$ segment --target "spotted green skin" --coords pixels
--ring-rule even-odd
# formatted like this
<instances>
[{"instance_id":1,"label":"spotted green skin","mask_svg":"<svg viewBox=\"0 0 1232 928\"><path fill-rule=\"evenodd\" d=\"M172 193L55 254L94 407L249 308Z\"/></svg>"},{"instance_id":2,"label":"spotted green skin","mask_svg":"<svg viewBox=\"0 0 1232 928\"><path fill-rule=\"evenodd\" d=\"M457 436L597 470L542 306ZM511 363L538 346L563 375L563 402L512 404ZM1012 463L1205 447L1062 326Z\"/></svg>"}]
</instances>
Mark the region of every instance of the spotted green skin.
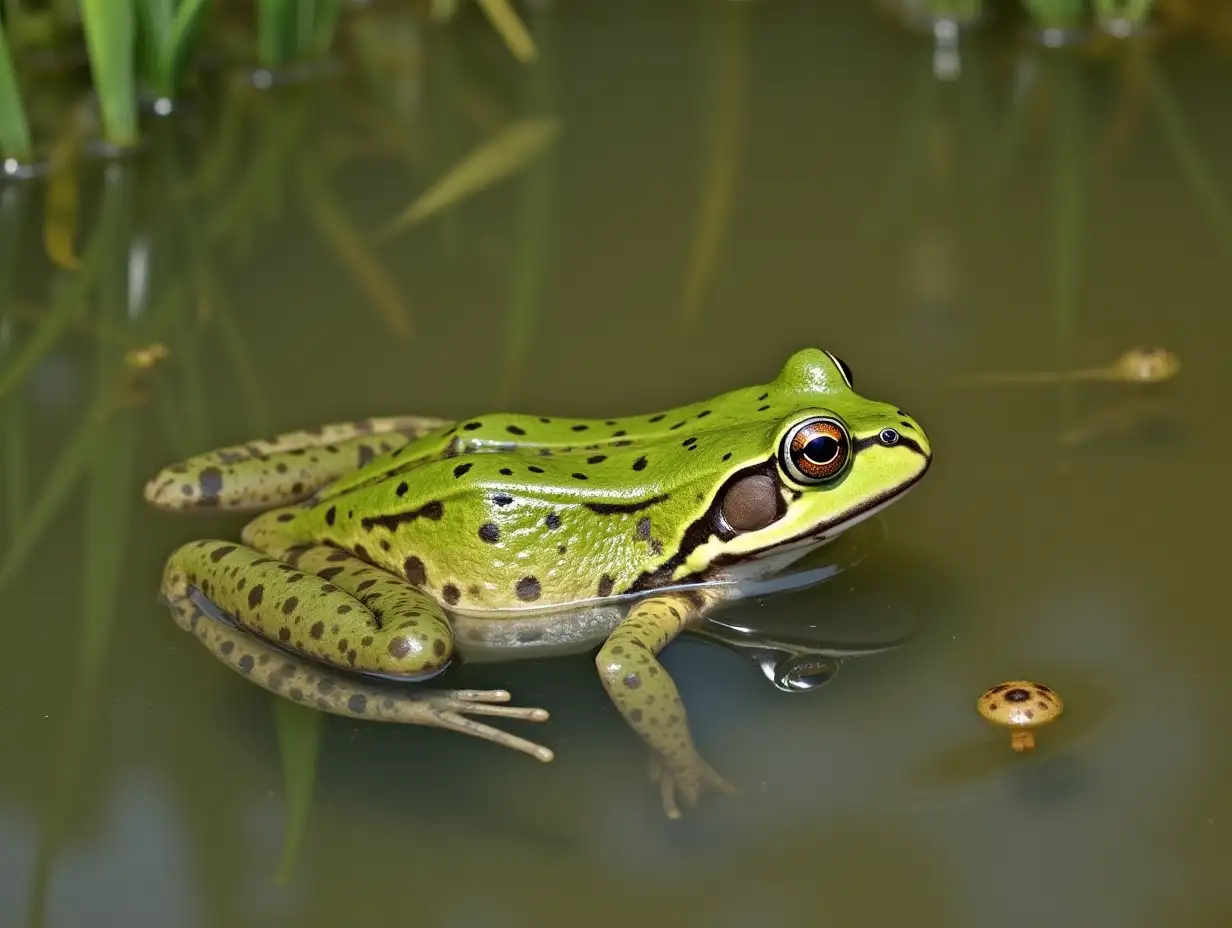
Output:
<instances>
[{"instance_id":1,"label":"spotted green skin","mask_svg":"<svg viewBox=\"0 0 1232 928\"><path fill-rule=\"evenodd\" d=\"M576 419L500 413L455 422L405 417L330 426L202 455L161 471L147 486L147 500L168 510L267 509L243 529L242 542L190 542L170 557L164 576L164 593L185 626L220 621L183 602L202 596L236 626L232 649L267 642L294 661L404 680L424 679L441 672L455 653L451 621L463 616L494 623L535 611L626 596L632 603L595 656L600 679L625 719L652 749L666 812L679 815L678 796L691 806L704 791L733 791L695 751L678 691L655 655L724 598L715 587L697 587L697 580L770 574L899 496L926 473L932 454L920 425L894 406L857 395L832 354L807 348L791 356L775 380L663 412L613 419ZM781 440L795 423L819 414L842 421L855 448L841 477L817 486L798 483L777 458ZM777 515L767 524L737 532L724 519L723 504L733 484L756 473L774 481ZM301 687L300 700L343 715L372 718L370 701L340 702L335 679L328 699ZM878 438L889 427L901 438L889 445Z\"/></svg>"}]
</instances>

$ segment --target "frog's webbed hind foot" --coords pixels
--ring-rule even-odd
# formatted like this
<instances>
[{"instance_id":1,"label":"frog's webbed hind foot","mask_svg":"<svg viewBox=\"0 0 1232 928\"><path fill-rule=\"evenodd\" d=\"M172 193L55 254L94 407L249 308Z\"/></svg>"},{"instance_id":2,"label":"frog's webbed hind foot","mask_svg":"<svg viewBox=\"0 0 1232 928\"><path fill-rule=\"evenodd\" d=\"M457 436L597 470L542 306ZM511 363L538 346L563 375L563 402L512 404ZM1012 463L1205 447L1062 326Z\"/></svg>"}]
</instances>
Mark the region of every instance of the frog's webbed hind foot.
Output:
<instances>
[{"instance_id":1,"label":"frog's webbed hind foot","mask_svg":"<svg viewBox=\"0 0 1232 928\"><path fill-rule=\"evenodd\" d=\"M677 776L657 752L652 752L649 768L649 774L652 781L658 783L663 810L669 819L678 819L683 817L678 798L683 800L687 808L694 808L703 795L716 794L739 800L744 798L742 792L730 783L699 757L687 776Z\"/></svg>"},{"instance_id":2,"label":"frog's webbed hind foot","mask_svg":"<svg viewBox=\"0 0 1232 928\"><path fill-rule=\"evenodd\" d=\"M524 708L494 704L508 702L511 697L506 690L455 690L451 691L424 691L403 695L404 704L397 712L411 717L388 720L433 725L470 735L521 751L543 762L554 760L554 752L548 748L466 717L465 714L495 716L527 721L546 721L550 714L542 708ZM422 721L425 709L432 714L432 722Z\"/></svg>"},{"instance_id":3,"label":"frog's webbed hind foot","mask_svg":"<svg viewBox=\"0 0 1232 928\"><path fill-rule=\"evenodd\" d=\"M219 660L241 675L273 693L332 714L350 718L443 728L466 734L523 752L545 763L555 759L549 748L467 717L468 714L540 722L550 717L546 709L506 706L511 694L503 690L427 690L365 680L300 658L263 641L202 610L190 598L169 601L179 623L187 627Z\"/></svg>"},{"instance_id":4,"label":"frog's webbed hind foot","mask_svg":"<svg viewBox=\"0 0 1232 928\"><path fill-rule=\"evenodd\" d=\"M511 694L503 690L429 690L417 684L401 685L346 672L291 652L244 631L199 589L185 585L183 575L173 570L161 596L180 626L193 634L214 656L236 672L270 692L290 700L335 715L356 719L428 726L457 731L519 751L545 763L555 759L551 749L467 717L473 715L542 722L549 717L545 709L507 706Z\"/></svg>"}]
</instances>

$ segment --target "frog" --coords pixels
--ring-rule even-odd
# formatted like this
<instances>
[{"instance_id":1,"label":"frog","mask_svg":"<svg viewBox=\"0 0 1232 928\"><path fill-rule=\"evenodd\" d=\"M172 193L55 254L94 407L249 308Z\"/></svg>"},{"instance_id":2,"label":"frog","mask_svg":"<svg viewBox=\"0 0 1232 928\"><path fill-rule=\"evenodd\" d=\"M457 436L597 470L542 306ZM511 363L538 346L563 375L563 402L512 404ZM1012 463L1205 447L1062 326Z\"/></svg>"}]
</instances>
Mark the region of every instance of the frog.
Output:
<instances>
[{"instance_id":1,"label":"frog","mask_svg":"<svg viewBox=\"0 0 1232 928\"><path fill-rule=\"evenodd\" d=\"M479 718L545 721L546 709L511 705L508 690L433 690L422 685L459 661L503 661L593 650L595 669L608 699L648 749L664 812L674 820L710 794L742 794L698 752L678 688L659 658L666 646L732 600L742 581L773 576L904 496L929 471L933 450L923 427L897 405L857 394L851 367L828 349L803 348L790 355L772 380L659 411L604 419L495 412L456 420L408 415L338 422L205 452L159 470L145 485L144 498L157 509L180 513L248 512L239 539L191 539L173 551L165 561L159 593L178 624L232 670L280 697L349 719L428 725L466 733L550 762L553 751Z\"/></svg>"}]
</instances>

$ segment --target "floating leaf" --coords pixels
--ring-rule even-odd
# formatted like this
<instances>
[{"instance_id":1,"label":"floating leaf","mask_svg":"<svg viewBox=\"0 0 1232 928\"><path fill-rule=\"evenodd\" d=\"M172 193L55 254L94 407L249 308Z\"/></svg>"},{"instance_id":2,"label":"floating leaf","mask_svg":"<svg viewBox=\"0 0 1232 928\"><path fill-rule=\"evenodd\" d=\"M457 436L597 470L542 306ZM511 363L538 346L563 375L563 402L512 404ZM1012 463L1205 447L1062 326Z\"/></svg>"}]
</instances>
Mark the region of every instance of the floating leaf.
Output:
<instances>
[{"instance_id":1,"label":"floating leaf","mask_svg":"<svg viewBox=\"0 0 1232 928\"><path fill-rule=\"evenodd\" d=\"M557 139L560 131L560 121L549 116L518 121L475 149L448 173L380 231L377 236L385 238L393 233L410 227L465 198L510 176L526 166Z\"/></svg>"}]
</instances>

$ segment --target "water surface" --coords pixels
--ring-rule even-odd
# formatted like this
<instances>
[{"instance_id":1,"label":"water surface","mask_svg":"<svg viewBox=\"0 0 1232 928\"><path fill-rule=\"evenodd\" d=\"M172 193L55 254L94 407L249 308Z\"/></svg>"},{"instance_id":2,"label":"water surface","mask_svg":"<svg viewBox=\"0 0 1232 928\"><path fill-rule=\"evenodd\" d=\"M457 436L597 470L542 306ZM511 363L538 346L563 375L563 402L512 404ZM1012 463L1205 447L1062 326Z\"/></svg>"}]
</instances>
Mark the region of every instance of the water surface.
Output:
<instances>
[{"instance_id":1,"label":"water surface","mask_svg":"<svg viewBox=\"0 0 1232 928\"><path fill-rule=\"evenodd\" d=\"M860 4L573 4L533 15L541 63L521 68L479 19L433 31L396 12L369 31L399 52L394 74L366 81L352 70L319 84L217 98L162 130L139 159L83 167L82 239L104 251L86 319L68 326L0 401L0 519L7 557L22 555L2 594L7 666L0 683L0 924L216 926L388 923L445 926L836 924L1214 926L1232 921L1227 658L1232 642L1222 582L1226 494L1232 159L1227 48L1190 38L1142 54L1052 55L999 26L964 42L958 80L936 78L931 44ZM772 377L789 353L808 344L832 349L852 365L860 391L905 407L931 434L936 464L918 489L886 513L889 543L858 581L919 622L910 646L850 662L812 694L780 694L740 655L690 640L665 652L704 754L749 793L745 806L711 799L678 824L663 820L641 746L607 701L588 657L474 669L470 679L553 713L530 732L558 753L551 766L450 733L325 719L308 817L289 882L277 882L290 815L272 697L227 672L175 626L155 597L163 559L186 539L238 534L240 517L175 518L146 509L139 489L158 466L199 450L318 422L403 412L456 417L501 408L564 416L616 416L678 404ZM517 177L375 247L369 236L470 149L514 119L558 116L560 140ZM7 364L31 341L69 272L53 269L41 247L41 187L0 190L20 216L2 330ZM946 387L954 374L1099 366L1134 344L1164 345L1182 358L1182 373L1157 396L1120 386ZM983 688L1019 676L1046 681L1066 698L1066 714L1024 758L974 713ZM813 589L755 607L805 622L844 622ZM170 349L164 363L120 388L114 378L124 349L158 341ZM81 431L100 395L102 428Z\"/></svg>"}]
</instances>

